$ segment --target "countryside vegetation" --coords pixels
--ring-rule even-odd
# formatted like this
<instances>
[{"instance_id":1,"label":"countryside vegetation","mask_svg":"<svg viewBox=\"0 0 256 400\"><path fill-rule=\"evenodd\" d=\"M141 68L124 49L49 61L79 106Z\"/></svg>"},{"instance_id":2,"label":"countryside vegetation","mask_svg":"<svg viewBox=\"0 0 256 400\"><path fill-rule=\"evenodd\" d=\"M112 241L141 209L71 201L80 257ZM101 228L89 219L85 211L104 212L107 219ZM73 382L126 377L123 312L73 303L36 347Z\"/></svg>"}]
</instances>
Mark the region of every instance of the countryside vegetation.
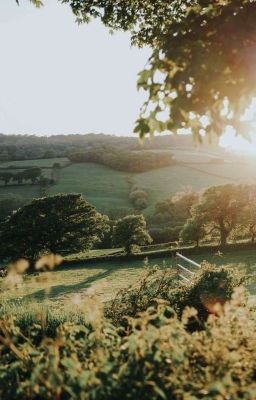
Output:
<instances>
[{"instance_id":1,"label":"countryside vegetation","mask_svg":"<svg viewBox=\"0 0 256 400\"><path fill-rule=\"evenodd\" d=\"M256 236L256 200L255 161L253 156L226 150L218 144L227 126L232 127L238 135L248 139L253 124L245 115L254 98L254 52L256 37L256 2L247 0L189 0L185 1L141 0L122 1L112 0L58 0L70 6L78 23L87 23L96 18L112 31L121 30L130 32L132 45L140 47L149 46L152 52L149 62L139 74L138 87L144 89L148 96L135 125L136 137L120 137L102 134L37 136L0 134L0 399L113 400L127 399L178 400L256 400L256 351L255 340L256 318L255 242ZM43 0L31 0L32 6L43 7Z\"/></svg>"}]
</instances>

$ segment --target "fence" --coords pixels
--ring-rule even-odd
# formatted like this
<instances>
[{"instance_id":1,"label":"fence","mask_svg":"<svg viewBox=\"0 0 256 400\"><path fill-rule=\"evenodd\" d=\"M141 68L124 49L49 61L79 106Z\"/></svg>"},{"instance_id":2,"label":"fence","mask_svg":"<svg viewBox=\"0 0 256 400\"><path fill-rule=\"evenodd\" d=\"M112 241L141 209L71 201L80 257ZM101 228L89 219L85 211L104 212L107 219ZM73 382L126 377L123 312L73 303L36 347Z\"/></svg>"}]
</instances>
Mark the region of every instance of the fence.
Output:
<instances>
[{"instance_id":1,"label":"fence","mask_svg":"<svg viewBox=\"0 0 256 400\"><path fill-rule=\"evenodd\" d=\"M189 283L191 282L191 278L195 275L195 269L198 270L201 268L201 265L190 259L177 252L176 254L177 260L177 277L185 282ZM182 260L183 263L186 263L185 266L180 263L181 261L179 260ZM192 267L192 271L191 269Z\"/></svg>"}]
</instances>

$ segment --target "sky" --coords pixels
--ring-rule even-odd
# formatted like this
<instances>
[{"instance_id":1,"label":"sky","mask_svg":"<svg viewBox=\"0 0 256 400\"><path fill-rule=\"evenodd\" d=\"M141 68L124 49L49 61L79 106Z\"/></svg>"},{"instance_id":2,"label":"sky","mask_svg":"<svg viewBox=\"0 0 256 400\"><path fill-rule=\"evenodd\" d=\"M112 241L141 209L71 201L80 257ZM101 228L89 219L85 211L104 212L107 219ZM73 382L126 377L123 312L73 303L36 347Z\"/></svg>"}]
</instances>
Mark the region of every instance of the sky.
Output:
<instances>
[{"instance_id":1,"label":"sky","mask_svg":"<svg viewBox=\"0 0 256 400\"><path fill-rule=\"evenodd\" d=\"M120 32L110 35L107 29L98 22L78 26L70 8L57 2L57 0L44 0L44 7L38 10L30 4L28 0L20 0L20 7L17 6L15 0L0 0L0 27L1 49L0 76L0 133L33 134L43 135L93 132L120 135L131 135L141 106L145 98L145 93L136 91L137 73L144 68L150 55L150 48L141 49L131 48L129 34Z\"/></svg>"}]
</instances>

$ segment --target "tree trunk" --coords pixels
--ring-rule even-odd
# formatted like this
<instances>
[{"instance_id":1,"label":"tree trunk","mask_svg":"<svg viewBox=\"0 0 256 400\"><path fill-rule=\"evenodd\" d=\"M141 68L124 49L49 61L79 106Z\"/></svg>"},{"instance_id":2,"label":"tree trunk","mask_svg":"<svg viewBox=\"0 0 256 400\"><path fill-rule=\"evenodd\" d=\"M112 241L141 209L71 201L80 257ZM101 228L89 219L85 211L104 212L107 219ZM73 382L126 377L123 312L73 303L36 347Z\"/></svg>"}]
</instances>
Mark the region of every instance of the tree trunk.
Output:
<instances>
[{"instance_id":1,"label":"tree trunk","mask_svg":"<svg viewBox=\"0 0 256 400\"><path fill-rule=\"evenodd\" d=\"M227 231L223 228L223 230L222 228L220 232L221 238L221 245L222 247L226 246L227 242L227 239L228 235Z\"/></svg>"},{"instance_id":2,"label":"tree trunk","mask_svg":"<svg viewBox=\"0 0 256 400\"><path fill-rule=\"evenodd\" d=\"M221 247L222 247L226 246L227 242L227 239L229 232L226 228L224 223L223 219L220 219L219 222L220 233L221 239Z\"/></svg>"},{"instance_id":3,"label":"tree trunk","mask_svg":"<svg viewBox=\"0 0 256 400\"><path fill-rule=\"evenodd\" d=\"M132 245L130 244L126 244L125 249L127 255L130 255L132 252Z\"/></svg>"},{"instance_id":4,"label":"tree trunk","mask_svg":"<svg viewBox=\"0 0 256 400\"><path fill-rule=\"evenodd\" d=\"M251 236L251 243L254 244L255 240L255 236L254 227L252 224L249 228L249 229Z\"/></svg>"}]
</instances>

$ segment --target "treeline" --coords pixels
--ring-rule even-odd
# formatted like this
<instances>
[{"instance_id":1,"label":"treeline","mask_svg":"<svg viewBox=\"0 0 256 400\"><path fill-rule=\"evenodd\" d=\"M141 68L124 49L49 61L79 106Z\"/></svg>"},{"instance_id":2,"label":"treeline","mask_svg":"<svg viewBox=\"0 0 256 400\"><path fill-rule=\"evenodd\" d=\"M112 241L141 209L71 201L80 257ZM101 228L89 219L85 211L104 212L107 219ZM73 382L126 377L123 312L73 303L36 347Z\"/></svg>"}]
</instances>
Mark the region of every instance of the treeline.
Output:
<instances>
[{"instance_id":1,"label":"treeline","mask_svg":"<svg viewBox=\"0 0 256 400\"><path fill-rule=\"evenodd\" d=\"M199 193L194 192L190 187L186 187L181 191L177 193L173 196L167 199L160 201L156 203L154 212L153 216L149 218L150 233L155 243L162 243L166 242L179 241L180 233L187 219L191 217L191 207L199 201Z\"/></svg>"},{"instance_id":2,"label":"treeline","mask_svg":"<svg viewBox=\"0 0 256 400\"><path fill-rule=\"evenodd\" d=\"M243 239L249 239L254 243L256 235L256 185L225 185L223 186L211 187L205 190L201 195L198 202L191 207L190 212L191 216L187 221L182 230L180 236L183 241L193 241L199 244L200 240L204 239L215 239L219 240L221 245L225 246L230 239L234 242Z\"/></svg>"},{"instance_id":3,"label":"treeline","mask_svg":"<svg viewBox=\"0 0 256 400\"><path fill-rule=\"evenodd\" d=\"M150 229L150 233L155 243L159 243L173 241L180 241L184 243L196 243L217 241L224 247L228 241L248 240L255 241L256 235L256 185L234 185L230 184L221 186L211 187L200 193L196 193L192 191L186 190L167 200L157 203L155 209L155 213L150 222L154 226Z\"/></svg>"},{"instance_id":4,"label":"treeline","mask_svg":"<svg viewBox=\"0 0 256 400\"><path fill-rule=\"evenodd\" d=\"M45 137L32 135L8 135L0 134L0 162L15 160L24 160L54 158L65 157L72 153L85 149L90 149L107 146L123 150L135 150L139 151L143 149L152 150L156 149L179 148L194 148L192 136L188 135L155 137L153 141L146 139L143 143L139 143L137 138L129 137L119 137L111 135L89 133L84 135L54 135L49 137Z\"/></svg>"},{"instance_id":5,"label":"treeline","mask_svg":"<svg viewBox=\"0 0 256 400\"><path fill-rule=\"evenodd\" d=\"M114 148L99 148L96 149L71 153L69 154L69 158L71 162L76 163L82 163L91 162L101 164L117 170L129 172L142 172L175 164L176 162L174 158L171 154L167 153L160 153L147 151L145 152L141 152L121 151Z\"/></svg>"},{"instance_id":6,"label":"treeline","mask_svg":"<svg viewBox=\"0 0 256 400\"><path fill-rule=\"evenodd\" d=\"M16 172L4 171L0 171L0 181L3 181L6 185L11 182L16 182L17 184L21 184L25 181L26 182L30 182L34 184L38 182L42 176L42 172L41 168L37 167L33 167L35 168L29 168L22 171Z\"/></svg>"}]
</instances>

